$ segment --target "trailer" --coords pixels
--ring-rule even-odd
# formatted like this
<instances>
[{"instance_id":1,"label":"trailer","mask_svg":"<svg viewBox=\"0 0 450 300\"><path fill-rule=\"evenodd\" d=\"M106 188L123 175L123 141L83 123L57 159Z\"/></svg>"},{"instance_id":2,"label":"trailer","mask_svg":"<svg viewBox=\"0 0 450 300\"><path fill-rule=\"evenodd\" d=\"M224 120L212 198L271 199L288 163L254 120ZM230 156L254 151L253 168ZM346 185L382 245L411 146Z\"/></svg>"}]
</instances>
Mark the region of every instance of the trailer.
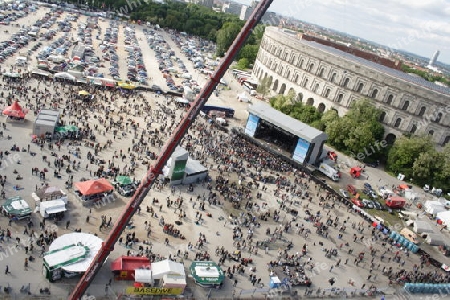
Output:
<instances>
[{"instance_id":1,"label":"trailer","mask_svg":"<svg viewBox=\"0 0 450 300\"><path fill-rule=\"evenodd\" d=\"M333 167L325 163L321 163L319 166L318 171L319 171L332 180L336 182L339 181L340 177L340 174L338 170L337 170Z\"/></svg>"}]
</instances>

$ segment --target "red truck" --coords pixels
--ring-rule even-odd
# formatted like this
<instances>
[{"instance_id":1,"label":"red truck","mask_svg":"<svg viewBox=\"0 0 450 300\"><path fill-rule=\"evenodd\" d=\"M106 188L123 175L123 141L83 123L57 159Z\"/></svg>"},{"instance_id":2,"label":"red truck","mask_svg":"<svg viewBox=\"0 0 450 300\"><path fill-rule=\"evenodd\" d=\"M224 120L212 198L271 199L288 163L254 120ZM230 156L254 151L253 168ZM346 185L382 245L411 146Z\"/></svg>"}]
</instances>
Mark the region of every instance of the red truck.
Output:
<instances>
[{"instance_id":1,"label":"red truck","mask_svg":"<svg viewBox=\"0 0 450 300\"><path fill-rule=\"evenodd\" d=\"M403 197L395 196L390 196L392 197L388 197L385 202L386 206L387 206L392 209L400 209L404 207L406 203L406 201Z\"/></svg>"}]
</instances>

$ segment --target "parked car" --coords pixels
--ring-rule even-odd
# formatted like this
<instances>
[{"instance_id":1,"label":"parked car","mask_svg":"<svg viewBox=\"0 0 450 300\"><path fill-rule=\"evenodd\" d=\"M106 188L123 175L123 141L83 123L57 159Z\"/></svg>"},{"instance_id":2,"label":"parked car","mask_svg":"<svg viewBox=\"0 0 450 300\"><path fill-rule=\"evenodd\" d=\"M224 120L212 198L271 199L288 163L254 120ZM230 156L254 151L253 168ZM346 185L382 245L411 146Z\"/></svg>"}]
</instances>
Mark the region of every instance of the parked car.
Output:
<instances>
[{"instance_id":1,"label":"parked car","mask_svg":"<svg viewBox=\"0 0 450 300\"><path fill-rule=\"evenodd\" d=\"M343 197L347 199L350 198L348 192L343 189L340 189L339 191L342 196Z\"/></svg>"},{"instance_id":2,"label":"parked car","mask_svg":"<svg viewBox=\"0 0 450 300\"><path fill-rule=\"evenodd\" d=\"M357 191L355 187L354 186L349 184L348 186L347 184L347 191L352 195L356 195Z\"/></svg>"},{"instance_id":3,"label":"parked car","mask_svg":"<svg viewBox=\"0 0 450 300\"><path fill-rule=\"evenodd\" d=\"M357 206L361 208L364 208L364 204L362 202L359 198L353 197L351 200L352 203Z\"/></svg>"},{"instance_id":4,"label":"parked car","mask_svg":"<svg viewBox=\"0 0 450 300\"><path fill-rule=\"evenodd\" d=\"M364 206L364 208L370 209L374 209L375 207L373 202L367 199L364 199L361 201Z\"/></svg>"}]
</instances>

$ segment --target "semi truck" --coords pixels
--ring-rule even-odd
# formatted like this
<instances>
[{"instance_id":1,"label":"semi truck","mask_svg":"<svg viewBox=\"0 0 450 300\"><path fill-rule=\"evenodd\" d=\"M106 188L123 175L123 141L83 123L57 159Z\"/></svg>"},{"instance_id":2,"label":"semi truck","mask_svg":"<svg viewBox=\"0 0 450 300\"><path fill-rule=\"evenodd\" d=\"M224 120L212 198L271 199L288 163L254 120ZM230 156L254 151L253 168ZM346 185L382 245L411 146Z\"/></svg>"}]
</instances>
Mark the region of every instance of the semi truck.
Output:
<instances>
[{"instance_id":1,"label":"semi truck","mask_svg":"<svg viewBox=\"0 0 450 300\"><path fill-rule=\"evenodd\" d=\"M325 163L321 163L319 166L318 171L319 171L328 177L332 180L337 182L340 178L340 174L338 170L337 170L333 167Z\"/></svg>"}]
</instances>

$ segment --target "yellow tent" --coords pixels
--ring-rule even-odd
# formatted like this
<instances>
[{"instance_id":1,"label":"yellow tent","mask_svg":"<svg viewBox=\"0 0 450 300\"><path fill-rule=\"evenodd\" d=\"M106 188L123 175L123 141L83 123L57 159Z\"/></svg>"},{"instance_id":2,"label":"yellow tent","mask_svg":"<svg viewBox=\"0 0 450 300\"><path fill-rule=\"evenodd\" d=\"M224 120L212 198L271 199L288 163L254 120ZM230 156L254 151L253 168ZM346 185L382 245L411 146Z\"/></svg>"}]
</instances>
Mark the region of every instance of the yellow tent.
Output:
<instances>
[{"instance_id":1,"label":"yellow tent","mask_svg":"<svg viewBox=\"0 0 450 300\"><path fill-rule=\"evenodd\" d=\"M78 95L83 96L90 95L90 93L88 91L84 90L83 90L79 92Z\"/></svg>"},{"instance_id":2,"label":"yellow tent","mask_svg":"<svg viewBox=\"0 0 450 300\"><path fill-rule=\"evenodd\" d=\"M136 88L136 86L130 83L126 82L118 82L118 87L125 89L127 89L132 90Z\"/></svg>"}]
</instances>

